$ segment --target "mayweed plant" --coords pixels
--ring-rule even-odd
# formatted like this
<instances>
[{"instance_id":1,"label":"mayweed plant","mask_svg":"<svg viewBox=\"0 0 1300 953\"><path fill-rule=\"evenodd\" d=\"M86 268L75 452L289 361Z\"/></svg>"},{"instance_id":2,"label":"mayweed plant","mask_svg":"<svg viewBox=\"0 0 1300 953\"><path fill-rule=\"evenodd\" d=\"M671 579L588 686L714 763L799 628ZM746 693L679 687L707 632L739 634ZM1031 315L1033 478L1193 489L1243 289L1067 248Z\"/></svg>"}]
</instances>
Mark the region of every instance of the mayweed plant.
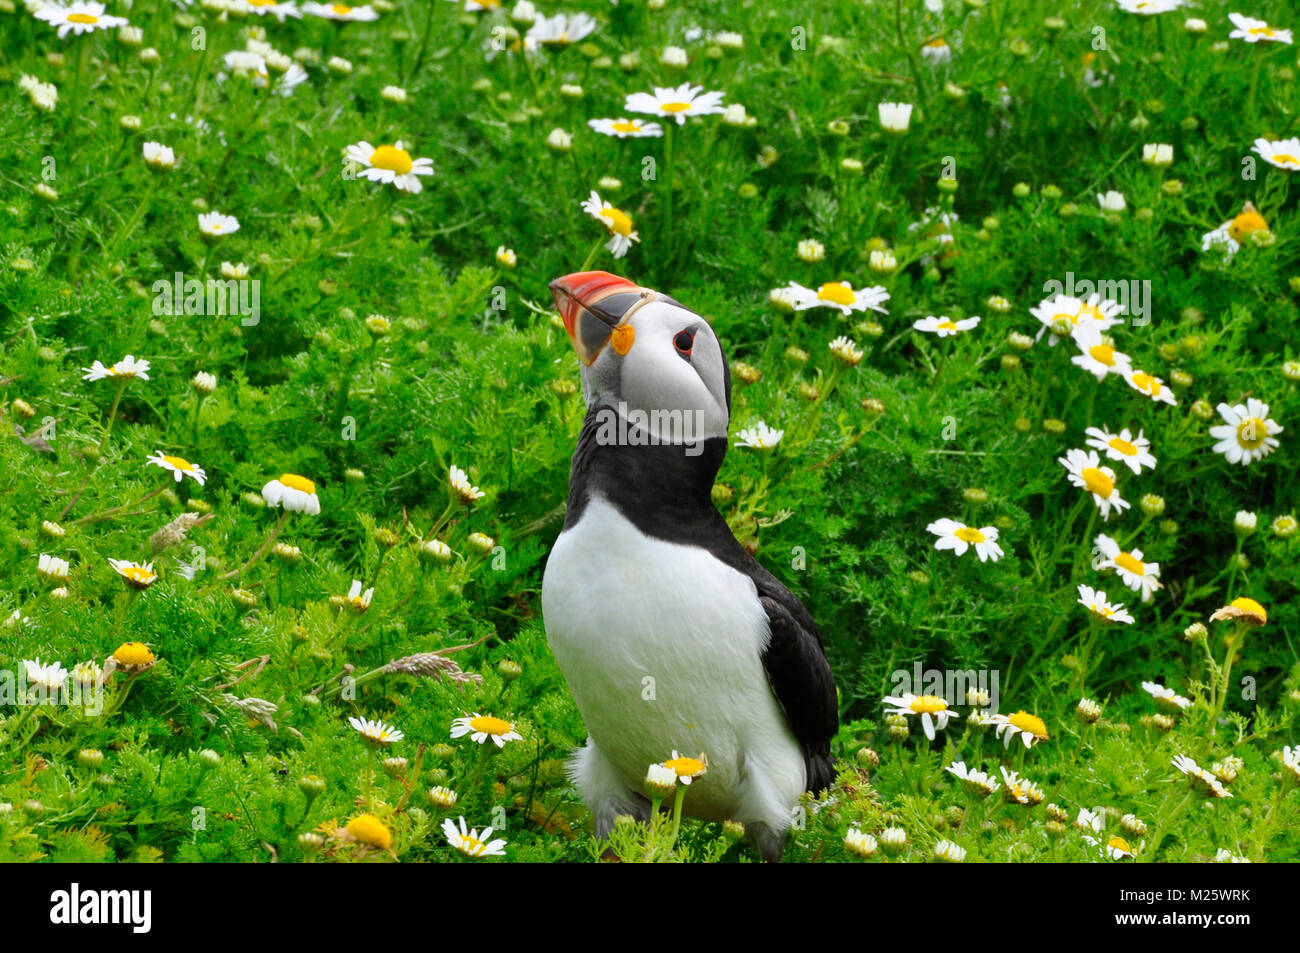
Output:
<instances>
[{"instance_id":1,"label":"mayweed plant","mask_svg":"<svg viewBox=\"0 0 1300 953\"><path fill-rule=\"evenodd\" d=\"M1300 282L1291 178L1300 172L1294 7L1276 0L1063 3L1048 12L1035 0L826 3L500 3L381 0L356 7L275 0L0 3L5 191L0 206L0 507L0 861L460 862L754 860L742 825L686 818L682 800L725 770L685 739L644 770L650 824L624 815L599 839L564 767L587 733L547 646L539 598L542 566L564 519L570 454L584 414L577 364L546 284L567 272L604 268L672 295L710 319L732 362L731 447L712 497L735 533L816 615L840 691L835 786L798 806L785 856L792 861L1297 861L1300 796L1297 432L1300 422Z\"/></svg>"}]
</instances>

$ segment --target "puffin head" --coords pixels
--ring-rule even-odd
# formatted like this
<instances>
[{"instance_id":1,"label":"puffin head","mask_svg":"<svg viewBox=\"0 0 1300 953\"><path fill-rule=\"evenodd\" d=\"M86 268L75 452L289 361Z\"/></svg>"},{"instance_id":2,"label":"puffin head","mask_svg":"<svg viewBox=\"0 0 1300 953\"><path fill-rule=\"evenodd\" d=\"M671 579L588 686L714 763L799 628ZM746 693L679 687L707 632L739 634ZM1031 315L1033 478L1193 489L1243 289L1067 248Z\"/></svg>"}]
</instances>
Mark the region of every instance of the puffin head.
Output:
<instances>
[{"instance_id":1,"label":"puffin head","mask_svg":"<svg viewBox=\"0 0 1300 953\"><path fill-rule=\"evenodd\" d=\"M619 414L631 428L641 428L655 443L698 445L709 438L727 438L730 407L730 379L726 358L715 334L704 318L663 294L600 270L567 275L550 282L552 293L582 367L581 372L587 406Z\"/></svg>"}]
</instances>

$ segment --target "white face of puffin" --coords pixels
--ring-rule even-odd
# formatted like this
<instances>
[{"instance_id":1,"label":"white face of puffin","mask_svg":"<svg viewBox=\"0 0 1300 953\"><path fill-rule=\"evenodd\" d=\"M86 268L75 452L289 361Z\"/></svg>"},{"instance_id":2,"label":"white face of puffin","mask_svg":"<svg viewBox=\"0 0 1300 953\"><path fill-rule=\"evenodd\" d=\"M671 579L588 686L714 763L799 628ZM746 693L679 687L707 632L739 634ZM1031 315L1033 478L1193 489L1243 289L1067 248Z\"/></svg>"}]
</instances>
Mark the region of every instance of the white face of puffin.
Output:
<instances>
[{"instance_id":1,"label":"white face of puffin","mask_svg":"<svg viewBox=\"0 0 1300 953\"><path fill-rule=\"evenodd\" d=\"M727 365L719 342L705 319L661 294L605 272L584 272L566 276L551 283L552 291L580 361L587 405L606 405L612 414L623 417L630 444L639 439L630 432L640 429L650 436L645 442L685 444L697 453L700 441L712 437L726 438L729 419Z\"/></svg>"}]
</instances>

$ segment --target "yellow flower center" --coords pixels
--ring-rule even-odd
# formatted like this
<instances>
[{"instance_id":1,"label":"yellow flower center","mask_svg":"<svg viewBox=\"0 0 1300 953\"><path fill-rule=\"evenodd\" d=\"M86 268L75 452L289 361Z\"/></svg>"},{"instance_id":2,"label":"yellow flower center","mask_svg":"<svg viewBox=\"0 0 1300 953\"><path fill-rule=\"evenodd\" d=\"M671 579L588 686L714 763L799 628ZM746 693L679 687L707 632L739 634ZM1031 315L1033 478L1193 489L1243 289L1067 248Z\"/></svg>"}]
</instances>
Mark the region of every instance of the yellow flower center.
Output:
<instances>
[{"instance_id":1,"label":"yellow flower center","mask_svg":"<svg viewBox=\"0 0 1300 953\"><path fill-rule=\"evenodd\" d=\"M1237 428L1237 441L1244 449L1253 450L1263 445L1267 436L1267 426L1265 421L1255 417L1251 417L1244 420Z\"/></svg>"},{"instance_id":2,"label":"yellow flower center","mask_svg":"<svg viewBox=\"0 0 1300 953\"><path fill-rule=\"evenodd\" d=\"M1107 366L1115 366L1114 352L1114 347L1110 345L1102 344L1094 346L1089 349L1089 353L1096 361Z\"/></svg>"},{"instance_id":3,"label":"yellow flower center","mask_svg":"<svg viewBox=\"0 0 1300 953\"><path fill-rule=\"evenodd\" d=\"M1100 309L1096 305L1085 303L1080 306L1077 316L1077 318L1087 317L1096 320L1103 320L1103 315Z\"/></svg>"},{"instance_id":4,"label":"yellow flower center","mask_svg":"<svg viewBox=\"0 0 1300 953\"><path fill-rule=\"evenodd\" d=\"M1082 470L1080 475L1089 491L1103 498L1109 498L1114 490L1114 481L1098 468L1087 468Z\"/></svg>"},{"instance_id":5,"label":"yellow flower center","mask_svg":"<svg viewBox=\"0 0 1300 953\"><path fill-rule=\"evenodd\" d=\"M1275 162L1292 165L1300 165L1300 159L1289 154L1275 153L1272 157Z\"/></svg>"},{"instance_id":6,"label":"yellow flower center","mask_svg":"<svg viewBox=\"0 0 1300 953\"><path fill-rule=\"evenodd\" d=\"M149 584L155 578L154 574L141 567L127 567L119 571L122 575L132 582L142 584Z\"/></svg>"},{"instance_id":7,"label":"yellow flower center","mask_svg":"<svg viewBox=\"0 0 1300 953\"><path fill-rule=\"evenodd\" d=\"M72 13L67 16L67 21L71 23L88 24L94 24L99 22L97 17L91 14L79 13Z\"/></svg>"},{"instance_id":8,"label":"yellow flower center","mask_svg":"<svg viewBox=\"0 0 1300 953\"><path fill-rule=\"evenodd\" d=\"M832 282L823 285L819 288L818 295L819 300L827 301L841 305L851 305L855 300L855 295L849 286L839 282Z\"/></svg>"},{"instance_id":9,"label":"yellow flower center","mask_svg":"<svg viewBox=\"0 0 1300 953\"><path fill-rule=\"evenodd\" d=\"M1257 231L1267 229L1267 224L1264 218L1255 210L1242 212L1234 218L1229 228L1229 234L1234 240L1241 241L1247 235Z\"/></svg>"},{"instance_id":10,"label":"yellow flower center","mask_svg":"<svg viewBox=\"0 0 1300 953\"><path fill-rule=\"evenodd\" d=\"M138 642L128 642L123 644L115 651L113 656L115 660L122 664L129 665L145 665L155 661L155 657L151 650L143 644Z\"/></svg>"},{"instance_id":11,"label":"yellow flower center","mask_svg":"<svg viewBox=\"0 0 1300 953\"><path fill-rule=\"evenodd\" d=\"M1248 597L1240 597L1234 600L1229 604L1233 607L1256 616L1263 624L1267 619L1267 613L1263 606L1255 600Z\"/></svg>"},{"instance_id":12,"label":"yellow flower center","mask_svg":"<svg viewBox=\"0 0 1300 953\"><path fill-rule=\"evenodd\" d=\"M1090 607L1094 613L1110 618L1116 610L1107 605L1103 604L1099 605L1094 602Z\"/></svg>"},{"instance_id":13,"label":"yellow flower center","mask_svg":"<svg viewBox=\"0 0 1300 953\"><path fill-rule=\"evenodd\" d=\"M1248 31L1251 35L1267 37L1271 38L1276 35L1276 31L1267 25L1259 27L1251 28Z\"/></svg>"},{"instance_id":14,"label":"yellow flower center","mask_svg":"<svg viewBox=\"0 0 1300 953\"><path fill-rule=\"evenodd\" d=\"M1048 739L1048 733L1043 719L1021 710L1010 716L1008 720L1011 725L1022 731L1030 734L1039 739Z\"/></svg>"},{"instance_id":15,"label":"yellow flower center","mask_svg":"<svg viewBox=\"0 0 1300 953\"><path fill-rule=\"evenodd\" d=\"M976 528L964 526L954 531L953 535L962 540L968 543L973 544L981 543L986 541L985 535Z\"/></svg>"},{"instance_id":16,"label":"yellow flower center","mask_svg":"<svg viewBox=\"0 0 1300 953\"><path fill-rule=\"evenodd\" d=\"M476 855L481 853L486 850L486 845L479 839L466 835L459 836L459 849L463 852L472 855Z\"/></svg>"},{"instance_id":17,"label":"yellow flower center","mask_svg":"<svg viewBox=\"0 0 1300 953\"><path fill-rule=\"evenodd\" d=\"M250 6L258 7L267 6L274 6L277 4L277 0L247 0Z\"/></svg>"},{"instance_id":18,"label":"yellow flower center","mask_svg":"<svg viewBox=\"0 0 1300 953\"><path fill-rule=\"evenodd\" d=\"M625 121L619 122L617 121L612 124L612 129L617 132L627 133L631 133L639 131L641 127L639 122L635 121Z\"/></svg>"},{"instance_id":19,"label":"yellow flower center","mask_svg":"<svg viewBox=\"0 0 1300 953\"><path fill-rule=\"evenodd\" d=\"M314 482L301 476L293 474L283 474L278 482L285 486L309 494L314 494L316 491L316 486Z\"/></svg>"},{"instance_id":20,"label":"yellow flower center","mask_svg":"<svg viewBox=\"0 0 1300 953\"><path fill-rule=\"evenodd\" d=\"M1078 314L1057 313L1053 316L1052 323L1054 324L1063 319L1069 322L1073 326L1078 324L1079 316Z\"/></svg>"},{"instance_id":21,"label":"yellow flower center","mask_svg":"<svg viewBox=\"0 0 1300 953\"><path fill-rule=\"evenodd\" d=\"M509 733L512 729L511 723L491 716L478 716L471 719L470 726L474 731L496 736L502 736Z\"/></svg>"},{"instance_id":22,"label":"yellow flower center","mask_svg":"<svg viewBox=\"0 0 1300 953\"><path fill-rule=\"evenodd\" d=\"M945 40L942 37L926 42L925 46L931 48L945 48L947 45Z\"/></svg>"},{"instance_id":23,"label":"yellow flower center","mask_svg":"<svg viewBox=\"0 0 1300 953\"><path fill-rule=\"evenodd\" d=\"M1132 443L1115 436L1109 442L1110 448L1118 452L1127 456L1134 456L1138 454L1138 448Z\"/></svg>"},{"instance_id":24,"label":"yellow flower center","mask_svg":"<svg viewBox=\"0 0 1300 953\"><path fill-rule=\"evenodd\" d=\"M333 4L330 9L339 16L348 16L352 11L352 7L342 4Z\"/></svg>"},{"instance_id":25,"label":"yellow flower center","mask_svg":"<svg viewBox=\"0 0 1300 953\"><path fill-rule=\"evenodd\" d=\"M410 154L405 150L392 145L381 145L371 154L370 163L372 167L388 170L403 175L411 171L413 164Z\"/></svg>"},{"instance_id":26,"label":"yellow flower center","mask_svg":"<svg viewBox=\"0 0 1300 953\"><path fill-rule=\"evenodd\" d=\"M620 235L629 236L633 229L633 223L630 216L618 209L611 206L605 206L602 210L602 216L610 220L609 227L612 231Z\"/></svg>"},{"instance_id":27,"label":"yellow flower center","mask_svg":"<svg viewBox=\"0 0 1300 953\"><path fill-rule=\"evenodd\" d=\"M1108 841L1108 846L1112 848L1120 850L1126 853L1131 853L1131 847L1122 837L1116 836L1112 836Z\"/></svg>"},{"instance_id":28,"label":"yellow flower center","mask_svg":"<svg viewBox=\"0 0 1300 953\"><path fill-rule=\"evenodd\" d=\"M920 714L932 714L945 711L948 709L947 703L940 697L933 695L923 695L914 699L909 706L913 712Z\"/></svg>"},{"instance_id":29,"label":"yellow flower center","mask_svg":"<svg viewBox=\"0 0 1300 953\"><path fill-rule=\"evenodd\" d=\"M1125 552L1121 552L1114 560L1115 564L1133 574L1139 576L1145 576L1145 568L1144 563Z\"/></svg>"},{"instance_id":30,"label":"yellow flower center","mask_svg":"<svg viewBox=\"0 0 1300 953\"><path fill-rule=\"evenodd\" d=\"M702 773L706 766L702 760L695 758L682 756L664 762L664 766L673 771L680 777L693 777Z\"/></svg>"},{"instance_id":31,"label":"yellow flower center","mask_svg":"<svg viewBox=\"0 0 1300 953\"><path fill-rule=\"evenodd\" d=\"M950 319L946 319L937 323L936 330L942 330L957 331L958 329L956 323Z\"/></svg>"},{"instance_id":32,"label":"yellow flower center","mask_svg":"<svg viewBox=\"0 0 1300 953\"><path fill-rule=\"evenodd\" d=\"M692 108L692 104L688 102L672 102L661 104L660 108L665 112L674 113L678 113L686 111Z\"/></svg>"},{"instance_id":33,"label":"yellow flower center","mask_svg":"<svg viewBox=\"0 0 1300 953\"><path fill-rule=\"evenodd\" d=\"M1162 385L1158 379L1141 371L1137 371L1133 376L1132 381L1139 389L1153 396L1158 395L1162 389Z\"/></svg>"},{"instance_id":34,"label":"yellow flower center","mask_svg":"<svg viewBox=\"0 0 1300 953\"><path fill-rule=\"evenodd\" d=\"M358 842L386 850L391 847L392 835L386 826L377 818L369 814L362 814L350 821L346 826L347 832Z\"/></svg>"},{"instance_id":35,"label":"yellow flower center","mask_svg":"<svg viewBox=\"0 0 1300 953\"><path fill-rule=\"evenodd\" d=\"M183 458L175 456L164 455L162 459L174 468L188 472L192 471L194 468L193 464Z\"/></svg>"}]
</instances>

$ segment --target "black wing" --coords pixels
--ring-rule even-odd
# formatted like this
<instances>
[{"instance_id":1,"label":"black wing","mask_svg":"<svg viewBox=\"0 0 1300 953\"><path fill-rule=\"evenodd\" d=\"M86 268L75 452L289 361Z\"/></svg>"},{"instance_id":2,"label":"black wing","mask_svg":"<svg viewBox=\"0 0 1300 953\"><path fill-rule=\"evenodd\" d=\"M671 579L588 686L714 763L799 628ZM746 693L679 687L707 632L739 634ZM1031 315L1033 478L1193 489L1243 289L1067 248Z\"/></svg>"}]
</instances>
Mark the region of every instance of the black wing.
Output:
<instances>
[{"instance_id":1,"label":"black wing","mask_svg":"<svg viewBox=\"0 0 1300 953\"><path fill-rule=\"evenodd\" d=\"M760 601L769 618L771 637L762 659L770 684L804 753L808 790L815 793L830 787L835 775L829 744L838 729L838 711L836 687L819 632L810 615L794 595L758 565L764 579L751 573L759 589Z\"/></svg>"}]
</instances>

